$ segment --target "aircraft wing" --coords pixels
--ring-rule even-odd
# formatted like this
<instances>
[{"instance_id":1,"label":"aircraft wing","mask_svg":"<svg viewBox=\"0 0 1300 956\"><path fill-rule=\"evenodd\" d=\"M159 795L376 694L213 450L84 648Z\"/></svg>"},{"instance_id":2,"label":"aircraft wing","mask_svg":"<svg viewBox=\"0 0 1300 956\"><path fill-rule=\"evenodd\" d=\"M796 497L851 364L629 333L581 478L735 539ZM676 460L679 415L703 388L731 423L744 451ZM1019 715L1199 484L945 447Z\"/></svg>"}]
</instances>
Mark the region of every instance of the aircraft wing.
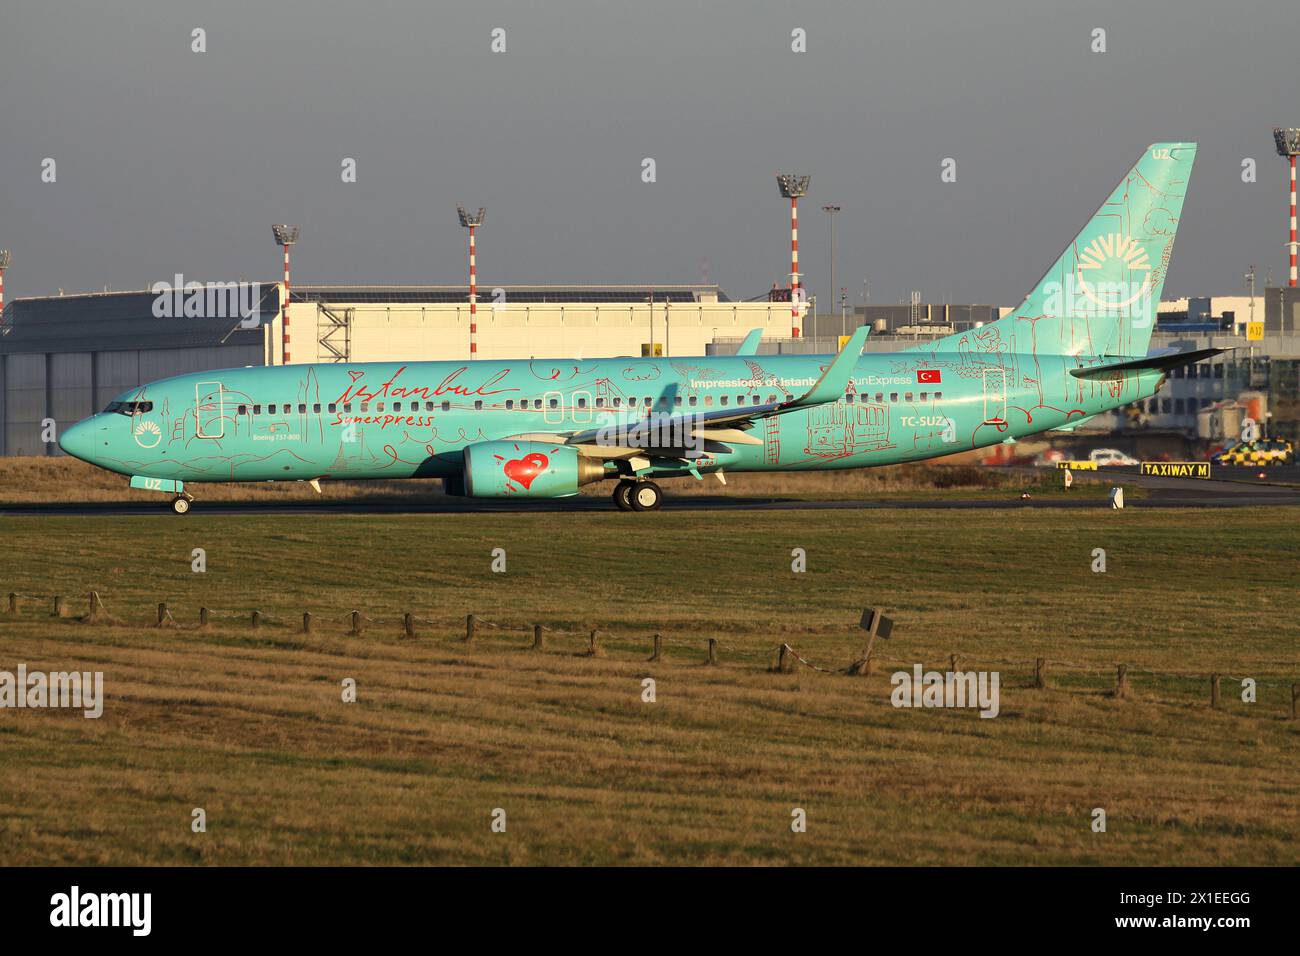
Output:
<instances>
[{"instance_id":1,"label":"aircraft wing","mask_svg":"<svg viewBox=\"0 0 1300 956\"><path fill-rule=\"evenodd\" d=\"M792 411L837 401L845 392L870 330L870 326L862 326L856 331L813 386L804 395L771 403L656 415L634 422L589 429L567 436L566 444L586 446L584 453L594 456L602 454L601 449L609 449L608 457L623 457L644 452L669 453L684 447L683 436L694 436L702 441L706 450L729 451L724 443L761 444L761 440L746 433L760 420ZM722 447L710 448L709 442L722 443Z\"/></svg>"}]
</instances>

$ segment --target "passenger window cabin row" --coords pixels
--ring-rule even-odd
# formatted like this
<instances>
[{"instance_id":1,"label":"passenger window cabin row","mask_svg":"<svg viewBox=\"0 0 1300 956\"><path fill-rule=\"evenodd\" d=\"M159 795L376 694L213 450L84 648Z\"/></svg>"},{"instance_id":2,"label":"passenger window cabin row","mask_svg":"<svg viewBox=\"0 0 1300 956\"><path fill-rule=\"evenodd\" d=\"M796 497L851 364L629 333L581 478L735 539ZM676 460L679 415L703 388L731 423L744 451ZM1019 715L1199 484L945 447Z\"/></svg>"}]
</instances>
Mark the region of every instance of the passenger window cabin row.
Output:
<instances>
[{"instance_id":1,"label":"passenger window cabin row","mask_svg":"<svg viewBox=\"0 0 1300 956\"><path fill-rule=\"evenodd\" d=\"M308 413L308 403L271 403L265 404L241 404L237 406L237 415L266 415ZM438 408L444 411L451 411L451 402L404 402L374 402L373 412L408 413L431 412ZM311 413L320 414L323 409L330 413L354 413L354 404L361 414L371 413L371 403L312 403ZM594 399L594 408L638 408L638 397L614 397L608 401L601 396ZM682 396L675 396L671 403L675 407L714 407L715 396L707 395L702 397L690 396L684 401ZM544 399L505 399L504 406L506 410L542 409ZM736 406L762 405L762 396L738 394L734 397ZM843 398L844 402L866 404L871 401L871 395L863 393L855 398L855 394L846 394ZM648 396L643 399L643 407L665 406L670 403L666 396L656 400ZM716 396L718 406L728 407L731 395ZM588 408L588 397L577 397L576 408ZM553 409L559 408L559 398L546 399L546 407ZM885 393L877 392L874 397L875 404L885 403ZM899 402L899 393L893 392L888 395L889 402ZM923 402L930 400L930 392L921 392L918 399ZM480 400L475 400L473 408L481 411L485 404ZM914 393L906 392L903 401L910 402L914 401ZM767 404L776 404L777 395L767 395ZM942 400L942 392L933 392L933 400Z\"/></svg>"},{"instance_id":2,"label":"passenger window cabin row","mask_svg":"<svg viewBox=\"0 0 1300 956\"><path fill-rule=\"evenodd\" d=\"M309 406L305 403L271 403L266 405L258 404L241 404L237 406L237 414L242 415L248 414L259 415L292 414L296 410L300 414L307 414ZM361 413L370 412L370 403L353 403L330 403L324 406L320 403L315 403L310 406L312 413L319 414L323 408L332 414L337 412L352 413L355 404ZM423 403L423 411L433 412L439 405L442 411L450 411L451 403L445 401L440 403L428 402ZM422 411L420 402L405 402L407 414L414 414ZM403 411L403 402L387 403L393 412ZM383 412L386 406L384 402L374 403L376 412ZM476 407L481 408L483 403L477 402Z\"/></svg>"}]
</instances>

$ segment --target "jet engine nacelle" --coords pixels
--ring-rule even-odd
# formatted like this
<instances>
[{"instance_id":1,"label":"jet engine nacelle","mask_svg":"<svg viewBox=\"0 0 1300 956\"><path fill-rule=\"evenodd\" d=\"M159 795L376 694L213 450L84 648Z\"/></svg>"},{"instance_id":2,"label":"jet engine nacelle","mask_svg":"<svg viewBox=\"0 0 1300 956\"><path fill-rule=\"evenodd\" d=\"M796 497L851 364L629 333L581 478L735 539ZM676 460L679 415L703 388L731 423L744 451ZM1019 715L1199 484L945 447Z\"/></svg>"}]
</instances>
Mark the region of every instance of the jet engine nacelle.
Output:
<instances>
[{"instance_id":1,"label":"jet engine nacelle","mask_svg":"<svg viewBox=\"0 0 1300 956\"><path fill-rule=\"evenodd\" d=\"M573 446L532 441L491 441L471 444L465 447L463 453L463 492L466 496L492 498L521 497L552 498L575 495L580 485L600 480L605 476L602 462L581 456Z\"/></svg>"}]
</instances>

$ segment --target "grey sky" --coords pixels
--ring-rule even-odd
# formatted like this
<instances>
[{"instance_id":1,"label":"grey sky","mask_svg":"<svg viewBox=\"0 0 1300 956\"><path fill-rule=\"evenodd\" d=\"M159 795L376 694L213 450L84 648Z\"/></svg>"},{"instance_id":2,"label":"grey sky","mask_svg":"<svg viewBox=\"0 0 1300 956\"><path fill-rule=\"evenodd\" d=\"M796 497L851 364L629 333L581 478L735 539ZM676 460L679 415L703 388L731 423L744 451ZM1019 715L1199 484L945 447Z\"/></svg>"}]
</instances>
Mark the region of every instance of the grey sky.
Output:
<instances>
[{"instance_id":1,"label":"grey sky","mask_svg":"<svg viewBox=\"0 0 1300 956\"><path fill-rule=\"evenodd\" d=\"M489 208L479 244L481 282L698 282L704 257L711 277L735 297L755 297L789 272L788 213L772 176L783 169L812 173L812 192L801 208L801 263L815 293L828 288L826 201L838 203L836 278L857 303L867 277L873 302L897 302L915 287L929 299L1014 305L1150 141L1197 140L1201 145L1165 294L1240 294L1249 262L1285 280L1285 164L1274 152L1271 127L1300 124L1295 0L933 3L575 2L250 2L19 0L0 13L0 246L13 249L8 295L141 287L179 271L197 280L275 279L280 265L269 226L283 220L303 226L294 266L296 282L463 282L466 240L454 217L456 202ZM1241 183L1242 157L1259 161L1258 183ZM1093 27L1107 29L1108 53L1089 52ZM342 158L358 160L358 183L340 182ZM791 53L791 29L807 29L809 52ZM940 161L957 158L957 183L940 183ZM192 28L207 29L208 53L190 52ZM493 27L507 30L507 53L488 50ZM57 160L58 183L41 183L42 158ZM642 158L656 159L658 182L641 183Z\"/></svg>"}]
</instances>

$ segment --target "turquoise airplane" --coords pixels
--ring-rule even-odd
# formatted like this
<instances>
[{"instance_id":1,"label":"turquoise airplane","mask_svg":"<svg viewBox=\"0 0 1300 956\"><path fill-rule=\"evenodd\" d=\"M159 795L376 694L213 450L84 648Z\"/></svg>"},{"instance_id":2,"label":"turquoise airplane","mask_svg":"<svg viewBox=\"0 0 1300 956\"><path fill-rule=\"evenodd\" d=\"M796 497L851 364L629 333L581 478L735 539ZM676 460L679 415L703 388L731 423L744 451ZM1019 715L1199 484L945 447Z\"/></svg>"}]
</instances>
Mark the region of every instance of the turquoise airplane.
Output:
<instances>
[{"instance_id":1,"label":"turquoise airplane","mask_svg":"<svg viewBox=\"0 0 1300 956\"><path fill-rule=\"evenodd\" d=\"M758 356L756 329L734 357L324 364L233 369L178 376L142 385L118 396L105 410L65 430L59 443L66 453L130 478L130 486L169 494L174 512L187 513L193 498L188 486L201 482L308 481L318 490L320 480L439 477L450 494L484 498L554 498L575 495L582 485L612 479L614 503L622 510L651 511L662 504L657 480L741 472L849 469L928 459L1065 428L1157 393L1169 370L1223 350L1146 354L1197 147L1190 143L1151 145L1019 307L995 322L898 352L861 354L869 329L859 327L836 356Z\"/></svg>"}]
</instances>

